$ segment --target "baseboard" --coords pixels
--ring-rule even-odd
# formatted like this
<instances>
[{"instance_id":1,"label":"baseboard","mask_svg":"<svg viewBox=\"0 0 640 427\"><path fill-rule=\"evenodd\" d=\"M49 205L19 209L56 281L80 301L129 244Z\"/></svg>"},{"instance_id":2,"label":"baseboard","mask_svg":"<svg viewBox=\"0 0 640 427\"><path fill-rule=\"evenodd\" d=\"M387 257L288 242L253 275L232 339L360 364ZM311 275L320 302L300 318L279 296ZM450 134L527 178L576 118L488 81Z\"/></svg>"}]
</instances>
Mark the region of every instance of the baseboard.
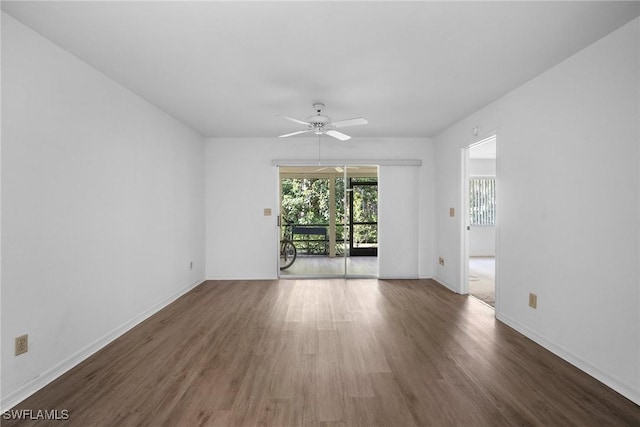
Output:
<instances>
[{"instance_id":1,"label":"baseboard","mask_svg":"<svg viewBox=\"0 0 640 427\"><path fill-rule=\"evenodd\" d=\"M460 294L460 290L456 288L444 280L438 277L433 277L432 280L445 287L451 291L455 293Z\"/></svg>"},{"instance_id":2,"label":"baseboard","mask_svg":"<svg viewBox=\"0 0 640 427\"><path fill-rule=\"evenodd\" d=\"M46 371L5 397L0 401L0 413L10 409L27 398L82 362L131 329L158 312L176 300L202 283L205 280L199 280L191 284L149 309L110 332L87 346L75 354L50 369Z\"/></svg>"},{"instance_id":3,"label":"baseboard","mask_svg":"<svg viewBox=\"0 0 640 427\"><path fill-rule=\"evenodd\" d=\"M207 277L206 280L217 281L227 280L232 281L241 281L264 280L278 280L278 276L266 275L257 275L253 276L219 276Z\"/></svg>"},{"instance_id":4,"label":"baseboard","mask_svg":"<svg viewBox=\"0 0 640 427\"><path fill-rule=\"evenodd\" d=\"M560 346L556 343L547 339L515 320L501 313L496 313L496 318L510 327L521 333L530 339L576 367L604 384L636 404L640 406L640 390L636 390L632 386L612 377L578 356Z\"/></svg>"}]
</instances>

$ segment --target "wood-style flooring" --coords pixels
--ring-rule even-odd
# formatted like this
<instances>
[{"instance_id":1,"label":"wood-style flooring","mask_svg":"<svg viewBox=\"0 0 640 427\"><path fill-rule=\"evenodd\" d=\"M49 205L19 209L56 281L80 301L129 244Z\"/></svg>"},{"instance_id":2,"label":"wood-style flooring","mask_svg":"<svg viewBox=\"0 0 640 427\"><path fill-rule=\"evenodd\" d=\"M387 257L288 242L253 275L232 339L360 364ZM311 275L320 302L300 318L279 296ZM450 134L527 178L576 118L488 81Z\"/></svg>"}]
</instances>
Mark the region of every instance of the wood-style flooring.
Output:
<instances>
[{"instance_id":1,"label":"wood-style flooring","mask_svg":"<svg viewBox=\"0 0 640 427\"><path fill-rule=\"evenodd\" d=\"M69 410L69 420L53 422L49 425L94 426L571 426L640 426L640 407L494 319L494 310L476 299L454 294L430 280L389 281L368 279L334 280L207 281L20 404L17 408ZM21 422L3 421L3 425L48 425L44 421Z\"/></svg>"}]
</instances>

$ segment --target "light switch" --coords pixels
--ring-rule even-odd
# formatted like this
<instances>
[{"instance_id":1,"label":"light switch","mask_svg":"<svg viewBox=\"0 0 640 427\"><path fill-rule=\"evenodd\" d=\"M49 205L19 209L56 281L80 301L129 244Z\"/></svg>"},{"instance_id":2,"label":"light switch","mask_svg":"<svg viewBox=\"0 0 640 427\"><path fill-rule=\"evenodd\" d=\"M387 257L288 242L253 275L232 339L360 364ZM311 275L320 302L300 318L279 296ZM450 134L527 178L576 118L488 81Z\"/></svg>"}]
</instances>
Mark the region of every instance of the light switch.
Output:
<instances>
[{"instance_id":1,"label":"light switch","mask_svg":"<svg viewBox=\"0 0 640 427\"><path fill-rule=\"evenodd\" d=\"M532 308L537 309L537 295L532 293L529 293L529 306Z\"/></svg>"},{"instance_id":2,"label":"light switch","mask_svg":"<svg viewBox=\"0 0 640 427\"><path fill-rule=\"evenodd\" d=\"M450 217L454 217L455 215L455 208L453 207L452 206L449 210L449 215Z\"/></svg>"},{"instance_id":3,"label":"light switch","mask_svg":"<svg viewBox=\"0 0 640 427\"><path fill-rule=\"evenodd\" d=\"M264 216L270 216L272 215L272 211L271 208L264 208Z\"/></svg>"}]
</instances>

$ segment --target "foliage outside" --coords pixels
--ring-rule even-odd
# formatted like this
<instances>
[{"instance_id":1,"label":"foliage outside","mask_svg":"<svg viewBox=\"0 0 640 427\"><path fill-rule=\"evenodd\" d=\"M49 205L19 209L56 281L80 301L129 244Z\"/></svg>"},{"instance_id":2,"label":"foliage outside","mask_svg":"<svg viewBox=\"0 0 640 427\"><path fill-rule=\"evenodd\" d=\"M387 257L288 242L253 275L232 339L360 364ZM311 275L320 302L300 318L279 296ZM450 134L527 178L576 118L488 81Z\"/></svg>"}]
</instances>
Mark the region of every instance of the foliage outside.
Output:
<instances>
[{"instance_id":1,"label":"foliage outside","mask_svg":"<svg viewBox=\"0 0 640 427\"><path fill-rule=\"evenodd\" d=\"M292 225L322 226L329 227L330 217L329 190L329 178L282 178L282 214L283 222L287 226L283 232L290 233ZM361 222L377 222L377 186L358 186L353 190L354 204L354 223ZM336 181L336 254L342 254L344 249L344 242L349 240L348 231L344 227L345 216L349 214L344 199L344 178L338 177ZM377 225L355 225L354 230L354 244L377 244ZM306 241L307 236L304 236L305 243L297 240L303 240L303 236L293 236L296 246L303 251L307 249L309 253L325 253L325 243L322 236L310 235L308 245ZM375 182L376 178L354 178L352 182Z\"/></svg>"}]
</instances>

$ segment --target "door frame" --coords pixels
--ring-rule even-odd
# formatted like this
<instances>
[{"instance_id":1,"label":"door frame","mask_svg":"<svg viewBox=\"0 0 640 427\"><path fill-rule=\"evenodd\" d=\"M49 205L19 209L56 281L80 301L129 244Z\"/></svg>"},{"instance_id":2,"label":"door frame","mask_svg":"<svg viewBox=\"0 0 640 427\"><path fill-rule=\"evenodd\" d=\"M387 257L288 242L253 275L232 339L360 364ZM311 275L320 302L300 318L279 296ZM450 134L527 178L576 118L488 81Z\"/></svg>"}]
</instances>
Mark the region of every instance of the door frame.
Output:
<instances>
[{"instance_id":1,"label":"door frame","mask_svg":"<svg viewBox=\"0 0 640 427\"><path fill-rule=\"evenodd\" d=\"M460 231L461 241L460 254L461 258L460 279L460 288L461 294L469 295L469 243L470 239L469 235L470 227L469 202L469 178L470 180L469 150L473 147L480 145L486 142L490 139L495 138L496 144L496 173L495 177L496 185L495 191L496 195L496 203L501 200L499 192L500 154L500 142L499 133L496 129L479 136L471 143L461 149L461 204L462 212L460 216ZM499 209L496 205L495 220L495 272L494 276L495 298L495 313L499 313L499 272L498 268L499 264Z\"/></svg>"},{"instance_id":2,"label":"door frame","mask_svg":"<svg viewBox=\"0 0 640 427\"><path fill-rule=\"evenodd\" d=\"M278 215L280 215L280 202L281 198L279 189L280 167L291 166L314 166L318 167L325 166L347 165L352 166L378 166L379 185L383 180L381 171L381 167L419 167L423 165L422 159L412 158L378 159L348 158L335 158L326 160L317 158L273 158L270 165L274 167L274 189L273 196ZM273 226L273 257L274 278L280 277L279 262L279 227L274 219ZM388 272L383 273L380 269L381 263L390 258L394 253L392 250L385 253L379 251L378 262L378 271L376 277L379 278ZM378 217L379 223L384 227L385 221L382 217ZM381 208L385 203L381 198L378 210L380 214ZM384 243L381 239L381 244L379 249L383 247ZM357 276L349 276L349 278L357 278ZM285 278L294 278L292 275ZM418 272L417 266L415 271ZM413 276L406 278L413 278Z\"/></svg>"}]
</instances>

